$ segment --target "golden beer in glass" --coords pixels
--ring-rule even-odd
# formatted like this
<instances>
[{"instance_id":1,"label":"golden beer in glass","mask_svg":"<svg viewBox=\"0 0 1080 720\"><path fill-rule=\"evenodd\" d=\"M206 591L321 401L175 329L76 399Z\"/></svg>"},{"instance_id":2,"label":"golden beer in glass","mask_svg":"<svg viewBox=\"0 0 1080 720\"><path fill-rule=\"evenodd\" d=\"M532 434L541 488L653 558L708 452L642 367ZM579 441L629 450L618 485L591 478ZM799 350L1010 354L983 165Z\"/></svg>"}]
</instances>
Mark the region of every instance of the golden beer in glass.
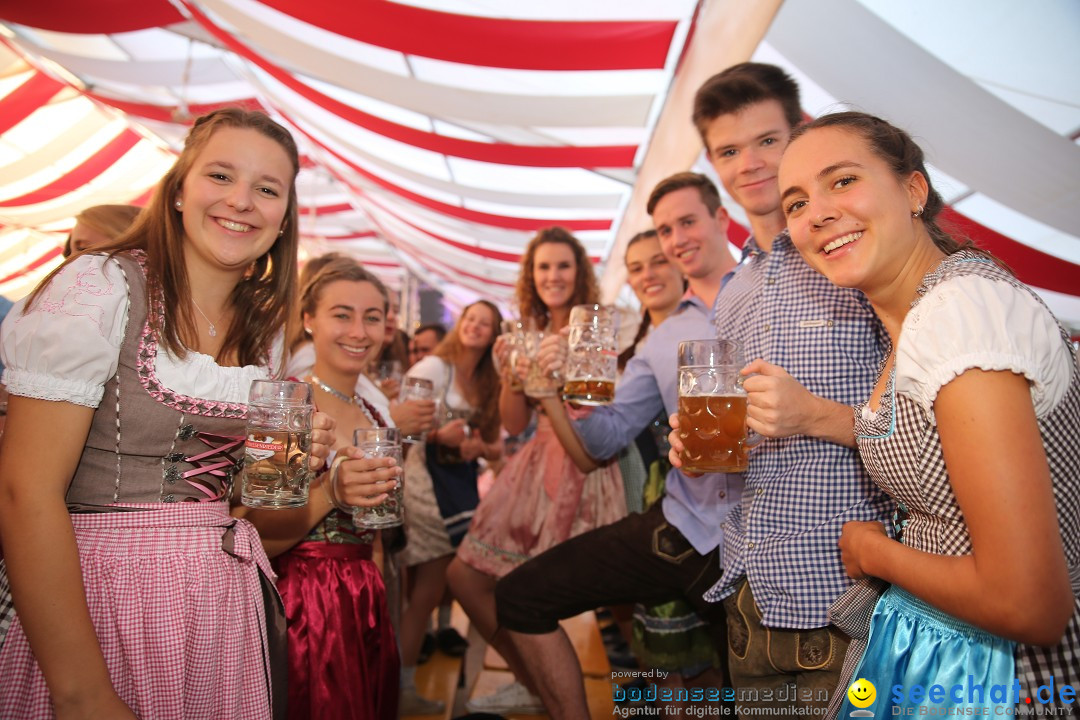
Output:
<instances>
[{"instance_id":1,"label":"golden beer in glass","mask_svg":"<svg viewBox=\"0 0 1080 720\"><path fill-rule=\"evenodd\" d=\"M591 305L578 305L571 309L569 321L568 354L562 396L564 400L583 405L605 405L613 402L617 368L616 323L617 311L613 306Z\"/></svg>"},{"instance_id":2,"label":"golden beer in glass","mask_svg":"<svg viewBox=\"0 0 1080 720\"><path fill-rule=\"evenodd\" d=\"M740 371L745 364L740 343L727 340L691 340L679 344L679 436L684 448L680 456L684 471L693 473L742 472L747 469L749 449L759 440L749 430L746 423L747 400Z\"/></svg>"}]
</instances>

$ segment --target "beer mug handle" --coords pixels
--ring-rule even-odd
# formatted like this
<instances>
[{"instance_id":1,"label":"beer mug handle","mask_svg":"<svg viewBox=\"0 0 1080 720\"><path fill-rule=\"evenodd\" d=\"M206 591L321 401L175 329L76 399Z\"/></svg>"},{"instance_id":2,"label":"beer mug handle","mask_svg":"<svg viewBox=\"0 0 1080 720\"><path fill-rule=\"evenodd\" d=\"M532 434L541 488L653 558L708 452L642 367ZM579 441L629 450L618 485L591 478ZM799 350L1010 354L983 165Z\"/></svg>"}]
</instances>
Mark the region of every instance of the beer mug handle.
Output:
<instances>
[{"instance_id":1,"label":"beer mug handle","mask_svg":"<svg viewBox=\"0 0 1080 720\"><path fill-rule=\"evenodd\" d=\"M747 426L747 432L746 439L743 446L749 451L755 449L765 437ZM740 373L737 379L737 388L744 393L743 383L745 379Z\"/></svg>"}]
</instances>

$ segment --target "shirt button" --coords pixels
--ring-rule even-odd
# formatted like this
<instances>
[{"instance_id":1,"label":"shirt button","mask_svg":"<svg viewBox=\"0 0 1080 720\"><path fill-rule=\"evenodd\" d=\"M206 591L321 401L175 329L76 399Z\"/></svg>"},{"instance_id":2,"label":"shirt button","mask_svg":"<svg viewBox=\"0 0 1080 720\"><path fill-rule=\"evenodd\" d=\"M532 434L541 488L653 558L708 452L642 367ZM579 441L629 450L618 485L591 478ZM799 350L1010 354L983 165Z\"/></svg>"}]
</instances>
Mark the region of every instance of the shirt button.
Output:
<instances>
[{"instance_id":1,"label":"shirt button","mask_svg":"<svg viewBox=\"0 0 1080 720\"><path fill-rule=\"evenodd\" d=\"M764 494L764 490L760 488L758 488L757 490L756 488L755 494L759 496Z\"/></svg>"},{"instance_id":2,"label":"shirt button","mask_svg":"<svg viewBox=\"0 0 1080 720\"><path fill-rule=\"evenodd\" d=\"M776 279L774 277L770 277L766 280L767 284L772 285L776 283Z\"/></svg>"},{"instance_id":3,"label":"shirt button","mask_svg":"<svg viewBox=\"0 0 1080 720\"><path fill-rule=\"evenodd\" d=\"M721 490L721 491L718 492L718 497L721 498L721 499L726 497L726 492Z\"/></svg>"},{"instance_id":4,"label":"shirt button","mask_svg":"<svg viewBox=\"0 0 1080 720\"><path fill-rule=\"evenodd\" d=\"M765 324L763 328L765 332L766 331L767 332L771 329L771 325L769 324Z\"/></svg>"},{"instance_id":5,"label":"shirt button","mask_svg":"<svg viewBox=\"0 0 1080 720\"><path fill-rule=\"evenodd\" d=\"M827 323L827 326L831 328L835 324L833 320L829 320Z\"/></svg>"},{"instance_id":6,"label":"shirt button","mask_svg":"<svg viewBox=\"0 0 1080 720\"><path fill-rule=\"evenodd\" d=\"M748 549L752 549L751 550L755 548L755 543L751 542L750 541L747 545Z\"/></svg>"}]
</instances>

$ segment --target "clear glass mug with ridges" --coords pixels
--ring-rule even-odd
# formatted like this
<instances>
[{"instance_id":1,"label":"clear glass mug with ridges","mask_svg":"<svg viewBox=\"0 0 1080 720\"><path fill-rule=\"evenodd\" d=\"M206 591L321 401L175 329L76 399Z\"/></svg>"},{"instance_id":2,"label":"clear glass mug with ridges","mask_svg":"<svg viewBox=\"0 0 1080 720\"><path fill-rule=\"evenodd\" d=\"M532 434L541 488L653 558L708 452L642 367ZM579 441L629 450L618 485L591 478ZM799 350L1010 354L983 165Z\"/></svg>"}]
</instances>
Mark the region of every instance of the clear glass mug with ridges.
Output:
<instances>
[{"instance_id":1,"label":"clear glass mug with ridges","mask_svg":"<svg viewBox=\"0 0 1080 720\"><path fill-rule=\"evenodd\" d=\"M436 404L436 418L438 415L440 402L435 393L435 386L433 381L429 379L410 375L405 377L402 383L398 398L400 402L406 402L410 400L433 400ZM424 442L426 438L426 432L412 435L406 435L401 439L407 443L417 443Z\"/></svg>"},{"instance_id":2,"label":"clear glass mug with ridges","mask_svg":"<svg viewBox=\"0 0 1080 720\"><path fill-rule=\"evenodd\" d=\"M309 466L311 443L313 408L311 387L307 383L270 380L257 380L252 383L249 394L241 500L244 505L257 508L291 508L304 506L308 499L308 490L313 474Z\"/></svg>"},{"instance_id":3,"label":"clear glass mug with ridges","mask_svg":"<svg viewBox=\"0 0 1080 720\"><path fill-rule=\"evenodd\" d=\"M556 396L561 388L562 384L561 376L558 372L548 373L543 372L539 363L539 350L546 334L532 319L525 323L522 349L529 361L528 371L523 384L524 393L528 396L536 399Z\"/></svg>"},{"instance_id":4,"label":"clear glass mug with ridges","mask_svg":"<svg viewBox=\"0 0 1080 720\"><path fill-rule=\"evenodd\" d=\"M681 457L683 471L698 473L723 472L727 473L742 472L747 469L750 451L762 438L749 429L746 422L747 398L742 382L741 369L746 365L741 344L725 339L688 340L679 344L679 437L684 447Z\"/></svg>"},{"instance_id":5,"label":"clear glass mug with ridges","mask_svg":"<svg viewBox=\"0 0 1080 720\"><path fill-rule=\"evenodd\" d=\"M617 325L617 311L613 306L591 305L578 305L571 309L569 321L568 351L562 396L564 400L579 404L596 406L609 404L614 400L618 353L616 341Z\"/></svg>"},{"instance_id":6,"label":"clear glass mug with ridges","mask_svg":"<svg viewBox=\"0 0 1080 720\"><path fill-rule=\"evenodd\" d=\"M352 509L354 525L359 528L374 529L398 526L403 524L403 476L398 476L394 487L380 505L370 508L357 507ZM378 458L389 457L394 459L398 468L403 466L403 454L400 431L396 428L372 428L358 428L354 432L354 445L362 451L365 458Z\"/></svg>"},{"instance_id":7,"label":"clear glass mug with ridges","mask_svg":"<svg viewBox=\"0 0 1080 720\"><path fill-rule=\"evenodd\" d=\"M497 370L503 383L507 385L512 392L523 392L523 384L515 369L518 357L523 350L525 326L521 321L511 319L501 321L501 334L508 348L506 362L500 362L497 356L493 356Z\"/></svg>"}]
</instances>

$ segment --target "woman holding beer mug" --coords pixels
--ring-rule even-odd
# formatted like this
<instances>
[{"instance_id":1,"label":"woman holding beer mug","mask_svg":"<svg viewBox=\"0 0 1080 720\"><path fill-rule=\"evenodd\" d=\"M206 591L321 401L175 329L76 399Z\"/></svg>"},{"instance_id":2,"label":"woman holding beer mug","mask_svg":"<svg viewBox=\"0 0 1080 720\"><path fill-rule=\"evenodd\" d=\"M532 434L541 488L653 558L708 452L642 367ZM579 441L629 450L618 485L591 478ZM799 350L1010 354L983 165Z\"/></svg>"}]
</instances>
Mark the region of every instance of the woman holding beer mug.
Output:
<instances>
[{"instance_id":1,"label":"woman holding beer mug","mask_svg":"<svg viewBox=\"0 0 1080 720\"><path fill-rule=\"evenodd\" d=\"M494 582L525 560L570 537L625 516L625 500L617 467L609 464L586 474L574 463L555 436L547 418L541 414L535 436L509 460L476 510L471 527L447 573L451 589L483 636L499 650L519 679L525 677L519 658L502 635L496 636ZM588 256L579 241L561 226L541 230L529 243L523 255L516 295L520 316L551 334L566 326L573 305L597 302L596 282ZM503 425L512 434L523 432L536 408L535 402L503 382L499 402ZM472 701L468 706L472 712L500 712L499 708L543 708L538 699L517 682L503 687L496 694Z\"/></svg>"},{"instance_id":2,"label":"woman holding beer mug","mask_svg":"<svg viewBox=\"0 0 1080 720\"><path fill-rule=\"evenodd\" d=\"M352 444L354 428L386 427L384 416L368 399L356 392L359 378L379 352L384 336L384 315L388 301L386 288L375 276L348 257L335 257L317 266L300 292L301 332L314 346L315 364L301 379L311 384L316 406L337 421L332 464L313 482L309 504L296 510L251 510L247 516L256 526L280 576L277 586L285 605L289 645L289 716L293 718L332 718L346 720L391 720L397 717L398 655L382 577L371 556L375 532L356 528L348 506L372 507L381 503L402 477L392 458L367 458Z\"/></svg>"},{"instance_id":3,"label":"woman holding beer mug","mask_svg":"<svg viewBox=\"0 0 1080 720\"><path fill-rule=\"evenodd\" d=\"M251 524L230 516L228 499L244 450L244 425L249 385L281 370L281 335L295 292L297 213L294 183L300 162L290 133L261 113L228 108L197 118L180 154L129 231L105 247L67 260L6 318L1 338L6 382L11 394L0 462L0 535L5 553L0 578L0 716L25 718L272 717L272 699L285 688L271 684L272 618L281 612L269 583L273 575ZM313 455L326 456L330 421L319 415L313 435Z\"/></svg>"},{"instance_id":4,"label":"woman holding beer mug","mask_svg":"<svg viewBox=\"0 0 1080 720\"><path fill-rule=\"evenodd\" d=\"M499 401L500 384L491 353L502 318L497 306L483 299L465 307L457 323L432 353L409 369L409 376L430 379L443 410L444 424L428 433L426 442L414 445L406 458L405 521L408 543L402 553L402 561L409 569L408 603L401 619L400 632L403 672L401 692L401 711L404 715L442 712L442 703L419 696L413 677L430 617L446 591L446 570L469 525L479 499L477 490L478 458L495 459L501 456ZM440 643L458 634L450 627L439 632ZM456 642L465 644L459 635Z\"/></svg>"},{"instance_id":5,"label":"woman holding beer mug","mask_svg":"<svg viewBox=\"0 0 1080 720\"><path fill-rule=\"evenodd\" d=\"M947 235L936 223L944 202L930 182L921 151L907 133L873 116L851 112L825 116L795 132L778 171L783 203L793 241L806 261L836 284L865 291L893 344L870 398L855 410L855 433L862 457L875 481L896 499L900 519L894 540L880 523L846 523L839 543L844 566L853 578L875 577L892 584L873 608L868 643L852 678L870 678L880 688L872 712L886 718L893 701L883 687L1007 685L1017 677L1024 694L984 702L1009 707L1043 685L1075 680L1080 648L1080 373L1070 338L1039 298L987 253Z\"/></svg>"}]
</instances>

